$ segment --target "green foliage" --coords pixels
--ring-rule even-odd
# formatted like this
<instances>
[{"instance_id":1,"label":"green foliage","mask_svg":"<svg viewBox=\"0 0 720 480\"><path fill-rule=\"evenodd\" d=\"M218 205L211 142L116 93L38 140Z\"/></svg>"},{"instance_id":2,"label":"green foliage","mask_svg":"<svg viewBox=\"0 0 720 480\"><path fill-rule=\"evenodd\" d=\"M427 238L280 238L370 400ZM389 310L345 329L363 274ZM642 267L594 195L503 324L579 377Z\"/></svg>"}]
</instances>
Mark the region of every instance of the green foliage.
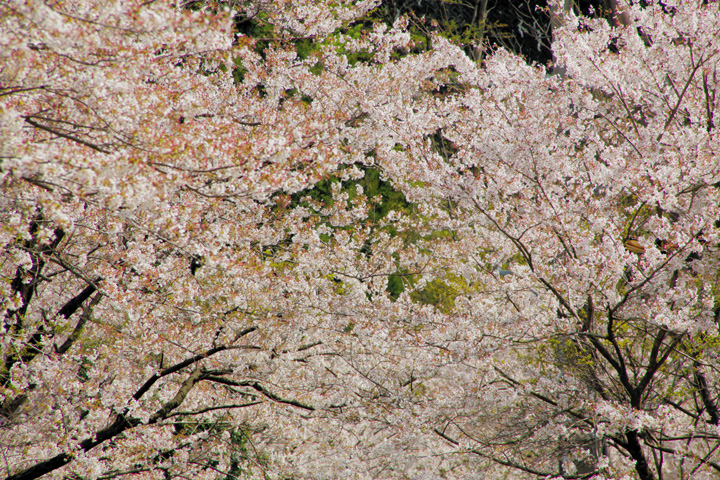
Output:
<instances>
[{"instance_id":1,"label":"green foliage","mask_svg":"<svg viewBox=\"0 0 720 480\"><path fill-rule=\"evenodd\" d=\"M81 362L77 374L78 379L81 383L85 383L91 379L89 373L93 366L93 362L84 354L81 358Z\"/></svg>"},{"instance_id":2,"label":"green foliage","mask_svg":"<svg viewBox=\"0 0 720 480\"><path fill-rule=\"evenodd\" d=\"M239 85L243 82L245 74L247 73L247 68L243 67L241 59L237 58L232 60L235 65L232 72L233 78L235 85Z\"/></svg>"},{"instance_id":3,"label":"green foliage","mask_svg":"<svg viewBox=\"0 0 720 480\"><path fill-rule=\"evenodd\" d=\"M361 165L355 166L364 172L361 179L344 180L340 177L344 168L309 188L291 195L278 195L273 198L274 202L273 210L279 215L282 211L300 206L305 207L317 213L313 220L326 225L333 230L352 230L359 227L370 227L371 232L383 230L392 237L402 234L406 244L419 240L420 236L411 232L399 232L393 224L381 226L380 222L392 210L412 214L412 206L401 191L395 189L391 183L382 179L381 171L377 168ZM355 201L368 199L369 210L367 218L358 224L341 227L333 226L321 218L321 209L334 206L333 188L338 189L340 193L346 194L350 205ZM397 299L407 286L414 282L413 276L407 272L400 270L389 276L386 290L393 300ZM371 242L367 240L358 253L364 255L371 255ZM334 278L337 293L343 291L342 280ZM325 233L321 235L321 240L328 242L331 238L330 234ZM265 254L273 255L272 249L266 249ZM284 242L290 242L289 237ZM358 194L362 190L362 197Z\"/></svg>"},{"instance_id":4,"label":"green foliage","mask_svg":"<svg viewBox=\"0 0 720 480\"><path fill-rule=\"evenodd\" d=\"M237 428L230 431L230 442L231 454L229 470L223 480L238 480L242 478L254 478L252 469L242 467L247 466L249 462L265 467L269 464L269 459L267 455L256 450L247 431L241 428Z\"/></svg>"},{"instance_id":5,"label":"green foliage","mask_svg":"<svg viewBox=\"0 0 720 480\"><path fill-rule=\"evenodd\" d=\"M413 301L421 304L434 306L440 312L447 314L451 313L455 306L455 300L460 293L467 288L467 284L463 278L449 273L443 280L435 279L426 284L422 289L411 292L410 297Z\"/></svg>"},{"instance_id":6,"label":"green foliage","mask_svg":"<svg viewBox=\"0 0 720 480\"><path fill-rule=\"evenodd\" d=\"M575 341L569 338L556 337L548 340L548 346L552 351L557 363L564 368L573 368L584 370L594 367L594 361L589 351L583 348Z\"/></svg>"},{"instance_id":7,"label":"green foliage","mask_svg":"<svg viewBox=\"0 0 720 480\"><path fill-rule=\"evenodd\" d=\"M293 41L295 48L297 54L300 59L304 60L308 58L312 53L318 50L318 46L317 42L310 38L302 38Z\"/></svg>"},{"instance_id":8,"label":"green foliage","mask_svg":"<svg viewBox=\"0 0 720 480\"><path fill-rule=\"evenodd\" d=\"M408 212L411 210L411 205L405 198L404 194L400 191L395 189L390 182L385 181L380 178L380 171L376 168L364 168L365 176L357 183L363 187L366 197L373 199L374 206L371 220L376 221L386 216L389 211Z\"/></svg>"},{"instance_id":9,"label":"green foliage","mask_svg":"<svg viewBox=\"0 0 720 480\"><path fill-rule=\"evenodd\" d=\"M371 63L375 55L370 52L364 51L353 51L345 49L344 42L338 41L336 37L329 37L328 42L334 46L340 54L344 54L347 59L349 64L353 66L359 62L364 63ZM372 29L372 23L365 20L361 20L351 24L340 30L340 34L355 40L360 39L368 34Z\"/></svg>"},{"instance_id":10,"label":"green foliage","mask_svg":"<svg viewBox=\"0 0 720 480\"><path fill-rule=\"evenodd\" d=\"M411 36L413 48L410 53L422 53L430 50L433 36L442 36L456 45L464 47L468 50L474 50L473 45L483 44L489 35L504 44L504 39L509 39L515 34L506 24L499 21L477 19L473 22L460 22L451 16L444 7L444 4L455 4L467 7L469 6L453 0L445 0L436 3L443 5L435 15L418 13L411 3L406 5L402 13L408 16L410 20L407 29ZM397 20L399 12L393 2L384 2L363 19L366 24L384 23L389 26ZM469 55L476 53L468 51ZM419 8L421 2L417 2ZM422 12L422 8L418 9Z\"/></svg>"},{"instance_id":11,"label":"green foliage","mask_svg":"<svg viewBox=\"0 0 720 480\"><path fill-rule=\"evenodd\" d=\"M456 146L449 140L444 136L442 130L438 129L434 134L429 137L433 150L437 152L445 161L449 161L452 156L456 154L458 150Z\"/></svg>"},{"instance_id":12,"label":"green foliage","mask_svg":"<svg viewBox=\"0 0 720 480\"><path fill-rule=\"evenodd\" d=\"M358 186L362 187L363 193L370 201L372 208L367 222L375 224L391 211L410 212L412 207L401 191L395 189L390 182L382 180L380 172L377 168L355 165L365 173L363 177L357 180L342 180L334 175L319 182L312 187L296 193L290 196L290 201L287 206L291 208L300 205L308 207L312 207L308 199L318 203L324 207L330 207L334 205L333 194L333 184L340 183L340 192L347 193L350 203L358 197Z\"/></svg>"},{"instance_id":13,"label":"green foliage","mask_svg":"<svg viewBox=\"0 0 720 480\"><path fill-rule=\"evenodd\" d=\"M309 71L315 75L319 75L323 72L325 68L322 62L318 62L311 67L310 66Z\"/></svg>"},{"instance_id":14,"label":"green foliage","mask_svg":"<svg viewBox=\"0 0 720 480\"><path fill-rule=\"evenodd\" d=\"M395 300L404 292L406 284L410 283L412 281L412 277L406 274L404 275L398 272L398 274L389 276L387 285L386 289L389 294L391 299Z\"/></svg>"},{"instance_id":15,"label":"green foliage","mask_svg":"<svg viewBox=\"0 0 720 480\"><path fill-rule=\"evenodd\" d=\"M596 386L598 381L595 371L596 367L595 360L590 349L586 348L584 344L575 338L567 337L551 337L537 347L536 356L527 357L527 361L535 365L543 374L547 375L549 366L553 366L570 375L585 382L589 385Z\"/></svg>"}]
</instances>

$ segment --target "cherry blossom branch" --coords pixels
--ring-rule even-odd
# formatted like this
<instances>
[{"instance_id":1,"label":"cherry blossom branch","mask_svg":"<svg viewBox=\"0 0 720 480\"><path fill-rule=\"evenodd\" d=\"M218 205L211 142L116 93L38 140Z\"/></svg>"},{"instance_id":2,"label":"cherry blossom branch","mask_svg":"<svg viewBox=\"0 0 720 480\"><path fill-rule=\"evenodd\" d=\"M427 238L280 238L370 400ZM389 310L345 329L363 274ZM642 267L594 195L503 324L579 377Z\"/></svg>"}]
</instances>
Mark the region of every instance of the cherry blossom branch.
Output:
<instances>
[{"instance_id":1,"label":"cherry blossom branch","mask_svg":"<svg viewBox=\"0 0 720 480\"><path fill-rule=\"evenodd\" d=\"M42 85L44 86L32 87L20 88L12 89L12 87L6 87L0 88L0 97L8 95L12 95L18 93L26 92L30 91L47 89L47 86Z\"/></svg>"},{"instance_id":2,"label":"cherry blossom branch","mask_svg":"<svg viewBox=\"0 0 720 480\"><path fill-rule=\"evenodd\" d=\"M637 123L632 112L628 106L620 86L616 86L613 82L608 82L610 88L614 90L618 96L626 112L628 117L631 121L632 125L637 137L641 138Z\"/></svg>"},{"instance_id":3,"label":"cherry blossom branch","mask_svg":"<svg viewBox=\"0 0 720 480\"><path fill-rule=\"evenodd\" d=\"M635 151L638 155L638 158L643 158L643 154L630 138L610 119L601 112L596 112L596 116L597 115L605 120L614 128L617 133L623 137Z\"/></svg>"},{"instance_id":4,"label":"cherry blossom branch","mask_svg":"<svg viewBox=\"0 0 720 480\"><path fill-rule=\"evenodd\" d=\"M193 387L204 375L204 371L197 367L190 376L185 381L182 386L177 392L175 396L153 415L149 419L148 424L152 424L167 417L170 412L180 406Z\"/></svg>"},{"instance_id":5,"label":"cherry blossom branch","mask_svg":"<svg viewBox=\"0 0 720 480\"><path fill-rule=\"evenodd\" d=\"M164 469L160 467L139 467L137 468L133 468L126 470L120 471L120 470L108 472L97 477L97 480L105 480L118 477L127 475L131 475L146 472L150 472L154 470L159 470L163 471ZM182 478L182 476L178 476L178 478Z\"/></svg>"},{"instance_id":6,"label":"cherry blossom branch","mask_svg":"<svg viewBox=\"0 0 720 480\"><path fill-rule=\"evenodd\" d=\"M658 369L661 368L669 356L675 349L682 339L684 335L682 334L676 335L672 343L666 348L664 353L663 353L658 360L658 354L664 338L667 333L666 329L660 329L654 340L650 355L649 362L644 375L637 387L640 396L645 390Z\"/></svg>"},{"instance_id":7,"label":"cherry blossom branch","mask_svg":"<svg viewBox=\"0 0 720 480\"><path fill-rule=\"evenodd\" d=\"M708 75L706 72L703 76L703 88L705 96L705 103L707 119L706 126L708 133L710 133L714 127L714 119L716 87L710 87L708 80ZM713 71L713 85L717 85L716 71Z\"/></svg>"},{"instance_id":8,"label":"cherry blossom branch","mask_svg":"<svg viewBox=\"0 0 720 480\"><path fill-rule=\"evenodd\" d=\"M681 405L666 397L662 398L662 400L664 403L669 405L688 416L696 420L699 420L700 416L700 415L695 414L684 408Z\"/></svg>"},{"instance_id":9,"label":"cherry blossom branch","mask_svg":"<svg viewBox=\"0 0 720 480\"><path fill-rule=\"evenodd\" d=\"M146 423L148 425L154 424L170 416L170 412L180 406L197 382L204 379L218 379L214 375L230 373L228 370L209 371L197 367L186 379L178 390L175 396L152 415ZM143 424L140 419L126 416L126 412L117 415L114 422L91 437L84 440L78 445L80 449L86 452L98 445L136 426ZM52 458L34 465L19 473L10 476L5 480L30 480L38 478L69 463L76 457L72 453L62 453ZM263 402L253 402L242 405L231 405L226 407L233 408L250 406ZM277 401L278 398L260 387L263 394ZM306 408L313 409L293 401L286 401L283 403L289 403ZM210 407L197 413L202 413L215 409Z\"/></svg>"},{"instance_id":10,"label":"cherry blossom branch","mask_svg":"<svg viewBox=\"0 0 720 480\"><path fill-rule=\"evenodd\" d=\"M150 471L156 469L160 469L156 467L154 468L146 467L144 468L134 468L122 471L111 471L101 475L97 477L97 480L105 480L121 476L128 475Z\"/></svg>"},{"instance_id":11,"label":"cherry blossom branch","mask_svg":"<svg viewBox=\"0 0 720 480\"><path fill-rule=\"evenodd\" d=\"M701 458L698 464L688 476L688 478L692 478L692 477L697 470L702 467L703 464L707 464L711 466L716 470L720 472L720 463L715 462L708 460L720 446L720 442L719 442L702 458Z\"/></svg>"},{"instance_id":12,"label":"cherry blossom branch","mask_svg":"<svg viewBox=\"0 0 720 480\"><path fill-rule=\"evenodd\" d=\"M243 347L223 346L218 346L200 354L194 356L165 369L160 372L156 373L145 382L135 393L132 398L138 400L148 391L157 380L164 377L179 371L191 365L222 351L233 349L238 349ZM253 326L245 329L238 333L235 341L244 336L258 329Z\"/></svg>"},{"instance_id":13,"label":"cherry blossom branch","mask_svg":"<svg viewBox=\"0 0 720 480\"><path fill-rule=\"evenodd\" d=\"M676 436L662 436L663 441L681 441L686 442L687 440L691 440L695 438L701 439L714 440L720 440L720 434L706 433L694 433L692 434Z\"/></svg>"},{"instance_id":14,"label":"cherry blossom branch","mask_svg":"<svg viewBox=\"0 0 720 480\"><path fill-rule=\"evenodd\" d=\"M54 192L56 188L63 190L62 197L65 202L72 199L75 194L67 187L59 184L42 179L38 178L38 174L33 176L22 176L21 178L28 183L32 184L49 192Z\"/></svg>"},{"instance_id":15,"label":"cherry blossom branch","mask_svg":"<svg viewBox=\"0 0 720 480\"><path fill-rule=\"evenodd\" d=\"M81 144L101 153L109 154L111 152L95 144L86 141L78 137L58 131L58 130L47 126L33 120L33 118L29 116L25 116L24 118L26 122L35 127L58 136L77 143Z\"/></svg>"},{"instance_id":16,"label":"cherry blossom branch","mask_svg":"<svg viewBox=\"0 0 720 480\"><path fill-rule=\"evenodd\" d=\"M630 235L633 230L633 226L637 217L639 213L642 209L647 203L647 201L643 201L635 210L630 220L630 223L627 228L627 232L624 239L623 238L623 243L630 239ZM639 229L642 226L638 226Z\"/></svg>"},{"instance_id":17,"label":"cherry blossom branch","mask_svg":"<svg viewBox=\"0 0 720 480\"><path fill-rule=\"evenodd\" d=\"M512 468L541 477L550 478L557 478L559 477L570 480L577 479L585 479L590 478L600 473L596 470L589 473L576 475L572 474L564 474L560 472L555 473L553 472L545 472L525 466L508 459L502 459L492 455L487 454L477 449L474 449L469 452L490 460L504 466Z\"/></svg>"},{"instance_id":18,"label":"cherry blossom branch","mask_svg":"<svg viewBox=\"0 0 720 480\"><path fill-rule=\"evenodd\" d=\"M66 270L70 272L78 278L82 279L86 283L91 287L94 287L95 290L99 290L99 283L103 280L102 276L92 280L84 273L78 268L72 264L61 257L56 250L51 257L47 258L52 262L62 267Z\"/></svg>"},{"instance_id":19,"label":"cherry blossom branch","mask_svg":"<svg viewBox=\"0 0 720 480\"><path fill-rule=\"evenodd\" d=\"M516 246L532 271L534 271L534 268L531 253L519 239L511 235L491 216L487 213L474 196L468 194L468 196L480 213L481 213L507 238Z\"/></svg>"},{"instance_id":20,"label":"cherry blossom branch","mask_svg":"<svg viewBox=\"0 0 720 480\"><path fill-rule=\"evenodd\" d=\"M140 419L127 416L125 412L116 415L115 422L98 431L92 436L82 441L78 444L79 449L86 452L103 443L119 435L125 431L133 428L143 423ZM38 463L18 473L9 476L5 480L34 480L63 466L73 461L76 453L70 452L64 452L44 461ZM148 425L153 424L167 417L168 414L182 403L194 386L202 378L204 371L198 367L186 379L173 398L165 404L151 416L147 423Z\"/></svg>"},{"instance_id":21,"label":"cherry blossom branch","mask_svg":"<svg viewBox=\"0 0 720 480\"><path fill-rule=\"evenodd\" d=\"M59 8L55 8L52 4L47 6L61 15L79 22L98 26L106 29L115 30L135 35L145 32L139 29L123 28L117 25L114 25L110 23L105 23L83 17L72 15L69 11ZM153 2L148 2L140 5L141 7L149 4Z\"/></svg>"},{"instance_id":22,"label":"cherry blossom branch","mask_svg":"<svg viewBox=\"0 0 720 480\"><path fill-rule=\"evenodd\" d=\"M67 352L71 347L79 338L86 323L89 320L93 307L98 304L102 297L102 293L98 293L93 298L89 304L83 307L83 312L71 334L60 347L55 347L55 352L61 355ZM86 291L90 290L90 292L86 298L94 291L94 286L88 286L83 292L71 301L71 302L81 297L80 303L85 300L82 296ZM72 313L65 316L69 318ZM70 304L70 301L66 306Z\"/></svg>"},{"instance_id":23,"label":"cherry blossom branch","mask_svg":"<svg viewBox=\"0 0 720 480\"><path fill-rule=\"evenodd\" d=\"M714 451L720 448L720 443L718 443L702 458L695 454L690 454L689 456L698 460L699 464L696 466L695 471L704 464L707 464L716 470L720 471L720 463L708 460ZM646 446L653 450L656 450L672 454L678 454L678 450L661 445L653 441L651 437L647 435L643 435L643 439ZM711 437L699 435L691 435L689 436L673 438L667 437L663 437L663 440L671 441L678 440L688 441L694 438L717 439L716 436ZM692 478L692 475L691 475L686 478ZM627 448L624 444L622 448ZM614 441L618 441L615 437Z\"/></svg>"},{"instance_id":24,"label":"cherry blossom branch","mask_svg":"<svg viewBox=\"0 0 720 480\"><path fill-rule=\"evenodd\" d=\"M251 193L245 192L240 192L229 194L210 194L201 192L200 190L187 184L182 187L183 188L189 190L196 194L206 198L219 198L221 199L242 197L249 197Z\"/></svg>"},{"instance_id":25,"label":"cherry blossom branch","mask_svg":"<svg viewBox=\"0 0 720 480\"><path fill-rule=\"evenodd\" d=\"M543 285L556 297L563 307L565 307L572 316L580 321L580 317L572 306L552 284L542 277L537 277Z\"/></svg>"},{"instance_id":26,"label":"cherry blossom branch","mask_svg":"<svg viewBox=\"0 0 720 480\"><path fill-rule=\"evenodd\" d=\"M286 404L310 411L314 411L316 408L298 401L290 399L285 399L269 391L258 382L256 381L237 381L217 376L209 376L204 379L231 386L246 387L251 387L268 398L278 403Z\"/></svg>"},{"instance_id":27,"label":"cherry blossom branch","mask_svg":"<svg viewBox=\"0 0 720 480\"><path fill-rule=\"evenodd\" d=\"M194 174L198 174L213 173L219 171L236 168L240 168L244 166L244 163L231 165L220 166L212 168L206 169L193 169L182 167L177 166L166 163L160 162L150 162L150 164L156 166L160 166L176 170L188 172Z\"/></svg>"},{"instance_id":28,"label":"cherry blossom branch","mask_svg":"<svg viewBox=\"0 0 720 480\"><path fill-rule=\"evenodd\" d=\"M231 404L209 407L194 411L180 412L176 412L167 416L169 418L176 416L194 416L212 411L219 410L227 410L240 408L244 408L256 405L263 403L263 401L255 401L251 402L242 404Z\"/></svg>"},{"instance_id":29,"label":"cherry blossom branch","mask_svg":"<svg viewBox=\"0 0 720 480\"><path fill-rule=\"evenodd\" d=\"M581 421L590 427L594 427L594 423L584 415L569 408L562 410ZM528 393L535 398L557 408L559 405L556 401L540 393L533 391L529 391ZM523 387L522 383L511 377L498 367L494 366L494 370L514 387Z\"/></svg>"},{"instance_id":30,"label":"cherry blossom branch","mask_svg":"<svg viewBox=\"0 0 720 480\"><path fill-rule=\"evenodd\" d=\"M696 73L700 68L704 64L714 56L714 53L704 59L701 57L700 61L695 65L691 71L687 81L686 81L682 91L678 96L677 102L667 119L664 125L663 130L655 140L659 142L677 113L687 91ZM692 44L690 48L691 59L692 57Z\"/></svg>"},{"instance_id":31,"label":"cherry blossom branch","mask_svg":"<svg viewBox=\"0 0 720 480\"><path fill-rule=\"evenodd\" d=\"M405 277L411 275L418 275L422 273L421 271L417 271L404 273L375 273L361 276L357 275L349 274L338 270L332 269L328 269L329 273L335 274L363 282L368 279L378 277Z\"/></svg>"},{"instance_id":32,"label":"cherry blossom branch","mask_svg":"<svg viewBox=\"0 0 720 480\"><path fill-rule=\"evenodd\" d=\"M691 243L698 235L696 232L684 245L676 250L670 255L658 266L640 283L628 289L618 303L610 309L611 314L613 314L621 308L629 299L632 293L641 289L647 284L665 267Z\"/></svg>"},{"instance_id":33,"label":"cherry blossom branch","mask_svg":"<svg viewBox=\"0 0 720 480\"><path fill-rule=\"evenodd\" d=\"M37 246L36 234L43 220L39 215L30 224L31 239L25 241L23 245L15 246L29 253L32 263L27 272L21 267L17 267L11 287L21 298L21 305L16 309L7 309L6 314L6 328L9 333L18 335L22 333L25 327L22 320L42 278L42 270L45 264L46 254L53 252L65 236L65 232L59 228L54 229L54 238L49 244ZM44 323L36 330L21 351L16 351L5 356L0 373L0 387L8 386L11 380L10 373L12 368L18 361L29 362L37 355L42 352L42 341L45 336ZM12 399L8 396L0 407L4 415L10 415L25 401L25 396L21 395ZM33 279L27 283L25 277L26 273Z\"/></svg>"},{"instance_id":34,"label":"cherry blossom branch","mask_svg":"<svg viewBox=\"0 0 720 480\"><path fill-rule=\"evenodd\" d=\"M522 465L508 459L504 459L488 454L477 449L471 449L470 452L474 454L487 459L504 466L512 468L541 477L553 478L576 479L584 479L597 475L598 471L594 471L590 473L578 475L572 475L550 472L545 472ZM432 431L442 438L455 446L460 446L459 442L437 428Z\"/></svg>"},{"instance_id":35,"label":"cherry blossom branch","mask_svg":"<svg viewBox=\"0 0 720 480\"><path fill-rule=\"evenodd\" d=\"M91 296L97 289L96 285L93 283L84 288L81 292L66 303L60 310L58 314L68 319L79 309L83 302ZM97 297L93 300L95 305L99 301L99 297ZM99 282L99 278L94 281Z\"/></svg>"},{"instance_id":36,"label":"cherry blossom branch","mask_svg":"<svg viewBox=\"0 0 720 480\"><path fill-rule=\"evenodd\" d=\"M639 399L635 393L635 389L630 383L625 364L624 359L618 345L614 335L613 320L613 315L609 311L608 316L607 332L604 338L610 342L619 358L617 360L595 336L588 336L595 349L608 361L618 375L620 381L626 391L630 397L633 404L638 403Z\"/></svg>"},{"instance_id":37,"label":"cherry blossom branch","mask_svg":"<svg viewBox=\"0 0 720 480\"><path fill-rule=\"evenodd\" d=\"M56 353L63 355L79 338L83 328L90 316L92 307L96 305L102 299L102 294L97 294L89 304L83 307L83 313L70 336L66 340L61 347L54 346ZM20 359L23 363L27 363L33 360L38 354L42 353L41 348L45 332L43 326L30 338L26 351L20 355ZM57 314L69 319L72 315L80 306L97 288L93 285L89 285L79 294L64 305ZM23 393L13 397L7 397L0 408L0 415L9 418L27 399L27 394ZM9 357L5 362L5 367L9 373L11 366L8 369L8 361L14 360L14 357ZM5 379L4 375L0 375L1 384L9 381L9 377Z\"/></svg>"},{"instance_id":38,"label":"cherry blossom branch","mask_svg":"<svg viewBox=\"0 0 720 480\"><path fill-rule=\"evenodd\" d=\"M720 414L716 403L712 400L704 374L700 370L700 366L699 362L695 361L693 363L693 372L694 382L696 385L702 402L710 418L710 424L717 425L720 423Z\"/></svg>"}]
</instances>

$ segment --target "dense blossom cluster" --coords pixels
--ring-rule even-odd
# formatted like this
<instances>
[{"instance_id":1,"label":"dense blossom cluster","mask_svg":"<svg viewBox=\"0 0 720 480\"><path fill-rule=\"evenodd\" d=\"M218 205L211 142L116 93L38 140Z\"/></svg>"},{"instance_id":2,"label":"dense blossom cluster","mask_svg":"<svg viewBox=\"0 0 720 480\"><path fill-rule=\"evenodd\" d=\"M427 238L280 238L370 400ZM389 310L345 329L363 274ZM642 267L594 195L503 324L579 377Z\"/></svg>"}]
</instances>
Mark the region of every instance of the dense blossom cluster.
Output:
<instances>
[{"instance_id":1,"label":"dense blossom cluster","mask_svg":"<svg viewBox=\"0 0 720 480\"><path fill-rule=\"evenodd\" d=\"M422 49L411 40L406 19L361 30L349 27L376 5L372 2L265 1L172 5L168 2L11 1L0 7L0 328L0 470L7 479L58 478L457 478L711 478L720 472L720 313L720 156L716 117L720 39L716 2L625 7L626 26L566 14L553 32L555 56L565 75L553 75L502 50L478 62L440 35ZM390 210L371 182L372 174L399 199ZM237 30L239 19L262 26L263 39Z\"/></svg>"}]
</instances>

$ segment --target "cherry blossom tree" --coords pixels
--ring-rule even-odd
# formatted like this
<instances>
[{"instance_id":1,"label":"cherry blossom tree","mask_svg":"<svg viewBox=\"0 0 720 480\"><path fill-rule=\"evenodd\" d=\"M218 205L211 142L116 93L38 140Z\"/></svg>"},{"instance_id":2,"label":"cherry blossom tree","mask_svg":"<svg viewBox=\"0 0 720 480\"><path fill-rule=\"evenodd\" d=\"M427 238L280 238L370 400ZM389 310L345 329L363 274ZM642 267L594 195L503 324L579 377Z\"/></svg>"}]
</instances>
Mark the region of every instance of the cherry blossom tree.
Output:
<instances>
[{"instance_id":1,"label":"cherry blossom tree","mask_svg":"<svg viewBox=\"0 0 720 480\"><path fill-rule=\"evenodd\" d=\"M420 333L435 314L431 307L417 308L406 295L394 301L385 290L390 276L423 271L432 261L433 241L405 241L422 216L379 211L358 183L350 193L342 186L359 179L376 163L372 151L379 145L394 145L396 133L378 123L384 114L402 113L438 85L435 76L453 60L438 52L403 57L410 40L400 24L390 29L379 26L360 38L347 37L338 29L373 6L369 2L237 4L235 13L217 6L181 8L157 2L47 4L42 2L11 2L3 7L2 151L3 279L2 455L7 478L66 477L209 477L286 472L294 476L366 477L431 468L445 460L432 457L439 439L412 430L413 404L424 401L405 392L444 363L445 352ZM233 31L234 19L256 21L269 37L251 38ZM345 52L363 51L375 57L372 64L349 65ZM296 42L310 38L319 46L311 57L299 57ZM319 181L329 185L330 200L321 201L310 194ZM422 131L434 132L433 112L429 110ZM430 457L430 463L415 462L416 455Z\"/></svg>"},{"instance_id":2,"label":"cherry blossom tree","mask_svg":"<svg viewBox=\"0 0 720 480\"><path fill-rule=\"evenodd\" d=\"M478 63L440 36L425 50L413 45L404 20L357 30L352 23L376 6L370 1L243 2L172 5L161 2L11 2L2 6L0 96L3 332L0 371L0 449L6 478L418 478L487 476L591 478L701 478L718 472L718 288L720 171L714 114L718 55L717 6L692 3L622 9L623 25L569 16L556 23L553 50L566 75L553 77L502 50ZM373 182L381 182L398 199L391 210Z\"/></svg>"},{"instance_id":3,"label":"cherry blossom tree","mask_svg":"<svg viewBox=\"0 0 720 480\"><path fill-rule=\"evenodd\" d=\"M470 318L485 317L482 330L505 351L487 371L495 386L492 409L472 396L461 399L438 431L448 442L533 476L585 478L600 474L614 478L633 473L638 478L713 478L720 472L718 424L718 259L720 216L720 167L715 119L718 60L717 6L682 2L673 6L628 7L622 14L632 20L627 27L612 28L606 21L567 17L555 33L555 53L566 70L565 78L550 77L508 55L495 55L481 70L460 70L460 80L473 86L447 108L448 122L441 132L450 148L427 159L436 169L422 179L445 195L448 223L472 245L453 271L481 290L455 305ZM471 264L503 266L505 275L498 274L468 269Z\"/></svg>"}]
</instances>

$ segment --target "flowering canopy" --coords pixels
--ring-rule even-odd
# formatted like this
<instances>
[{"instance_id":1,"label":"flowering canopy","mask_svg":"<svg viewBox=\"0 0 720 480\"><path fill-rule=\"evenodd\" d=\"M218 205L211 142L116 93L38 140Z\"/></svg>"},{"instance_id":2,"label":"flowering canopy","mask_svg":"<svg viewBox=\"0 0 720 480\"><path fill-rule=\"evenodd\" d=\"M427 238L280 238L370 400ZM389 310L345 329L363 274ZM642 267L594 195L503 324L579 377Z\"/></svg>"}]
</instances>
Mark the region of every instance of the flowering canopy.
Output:
<instances>
[{"instance_id":1,"label":"flowering canopy","mask_svg":"<svg viewBox=\"0 0 720 480\"><path fill-rule=\"evenodd\" d=\"M502 50L478 63L439 35L423 50L413 43L404 20L357 30L352 22L373 9L373 2L239 2L226 10L211 4L181 8L160 2L98 2L87 0L55 4L32 0L6 3L0 33L0 153L3 326L0 372L0 446L6 478L241 478L465 478L481 470L485 476L597 478L718 475L720 442L718 348L720 173L715 116L718 60L717 4L627 7L627 26L567 15L553 33L555 55L566 74L554 77ZM252 23L263 36L239 28Z\"/></svg>"}]
</instances>

